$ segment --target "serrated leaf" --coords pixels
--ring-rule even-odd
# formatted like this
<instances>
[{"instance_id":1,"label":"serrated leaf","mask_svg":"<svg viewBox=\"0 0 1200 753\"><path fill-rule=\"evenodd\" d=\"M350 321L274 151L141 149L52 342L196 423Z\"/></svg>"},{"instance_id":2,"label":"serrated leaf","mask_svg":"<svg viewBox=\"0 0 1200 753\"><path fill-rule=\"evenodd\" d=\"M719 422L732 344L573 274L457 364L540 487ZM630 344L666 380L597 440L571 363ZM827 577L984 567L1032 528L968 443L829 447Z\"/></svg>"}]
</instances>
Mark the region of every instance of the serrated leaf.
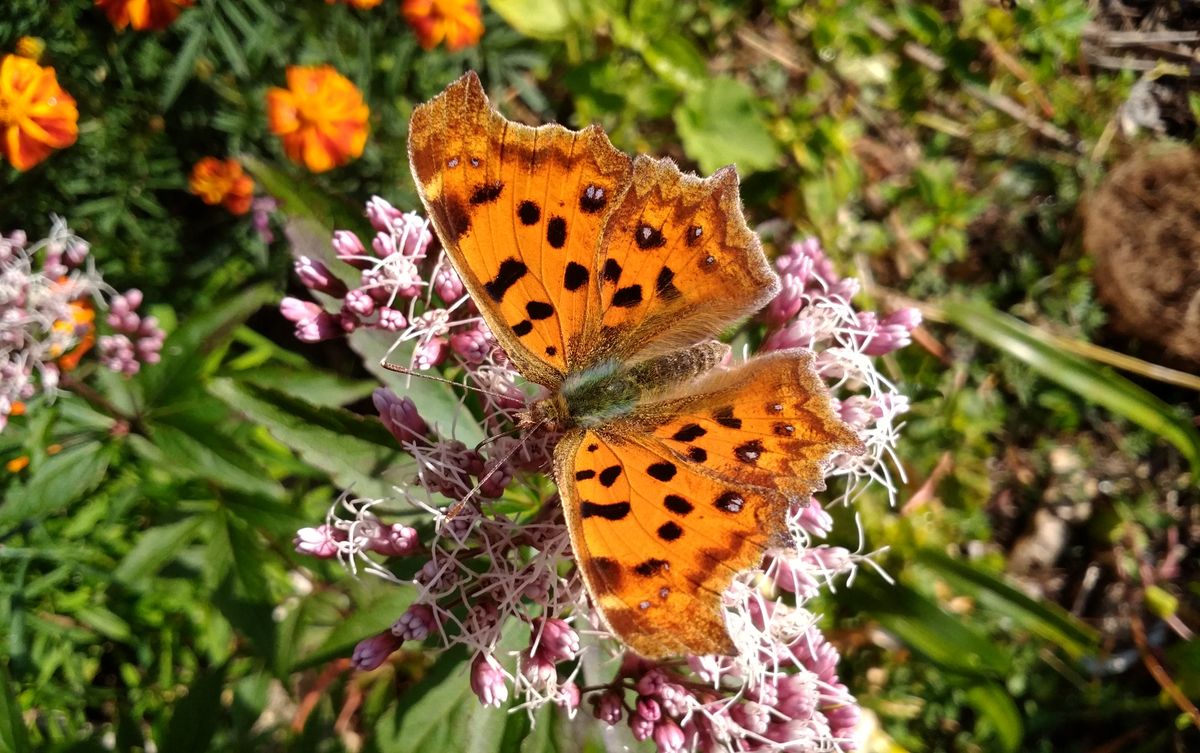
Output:
<instances>
[{"instance_id":1,"label":"serrated leaf","mask_svg":"<svg viewBox=\"0 0 1200 753\"><path fill-rule=\"evenodd\" d=\"M396 441L377 419L369 419L342 409L315 405L266 387L219 378L209 387L212 393L233 408L265 426L273 437L289 447L314 466L330 474L337 484L364 497L392 497L392 486L409 483L416 467L411 458L400 451Z\"/></svg>"},{"instance_id":2,"label":"serrated leaf","mask_svg":"<svg viewBox=\"0 0 1200 753\"><path fill-rule=\"evenodd\" d=\"M947 579L954 587L975 599L980 605L1007 617L1031 632L1058 646L1075 658L1094 651L1099 644L1099 633L1055 604L1032 599L998 577L937 551L923 550L917 553L917 562L931 569L940 577Z\"/></svg>"},{"instance_id":3,"label":"serrated leaf","mask_svg":"<svg viewBox=\"0 0 1200 753\"><path fill-rule=\"evenodd\" d=\"M115 448L91 441L66 449L40 463L25 485L10 487L0 508L0 525L7 525L24 519L46 515L62 510L87 492L99 485L106 473Z\"/></svg>"},{"instance_id":4,"label":"serrated leaf","mask_svg":"<svg viewBox=\"0 0 1200 753\"><path fill-rule=\"evenodd\" d=\"M249 453L230 437L215 427L191 422L182 427L163 422L155 425L152 435L154 446L176 474L206 479L225 487L273 497L281 497L284 493L283 487L276 481L270 478Z\"/></svg>"},{"instance_id":5,"label":"serrated leaf","mask_svg":"<svg viewBox=\"0 0 1200 753\"><path fill-rule=\"evenodd\" d=\"M732 78L723 77L709 81L687 93L683 102L674 112L674 119L686 152L709 174L726 165L735 164L742 175L775 167L780 155L779 148L758 109L758 98L747 86Z\"/></svg>"},{"instance_id":6,"label":"serrated leaf","mask_svg":"<svg viewBox=\"0 0 1200 753\"><path fill-rule=\"evenodd\" d=\"M113 574L114 580L127 586L135 586L155 573L188 544L207 520L200 516L192 516L172 524L151 528L142 533L133 547L120 562Z\"/></svg>"},{"instance_id":7,"label":"serrated leaf","mask_svg":"<svg viewBox=\"0 0 1200 753\"><path fill-rule=\"evenodd\" d=\"M1200 431L1163 401L1107 368L1085 360L1049 345L1036 328L980 302L957 300L943 303L943 312L950 321L976 337L1024 363L1035 371L1089 401L1100 405L1158 435L1174 445L1191 464L1193 474L1200 477Z\"/></svg>"}]
</instances>

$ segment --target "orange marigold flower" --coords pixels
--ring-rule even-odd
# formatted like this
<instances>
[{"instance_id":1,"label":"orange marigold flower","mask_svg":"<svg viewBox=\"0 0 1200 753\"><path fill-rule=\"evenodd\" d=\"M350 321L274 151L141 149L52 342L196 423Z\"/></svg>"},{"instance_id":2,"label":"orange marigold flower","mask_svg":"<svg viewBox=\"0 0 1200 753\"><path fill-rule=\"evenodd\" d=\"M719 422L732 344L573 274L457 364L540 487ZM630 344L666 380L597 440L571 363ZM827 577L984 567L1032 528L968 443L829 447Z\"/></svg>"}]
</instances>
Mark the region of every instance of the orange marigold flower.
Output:
<instances>
[{"instance_id":1,"label":"orange marigold flower","mask_svg":"<svg viewBox=\"0 0 1200 753\"><path fill-rule=\"evenodd\" d=\"M53 150L67 147L75 143L78 133L78 112L74 98L60 87L53 67L42 67L32 60L14 55L6 55L0 63L0 133L3 139L0 149L15 169L25 171L45 159Z\"/></svg>"},{"instance_id":2,"label":"orange marigold flower","mask_svg":"<svg viewBox=\"0 0 1200 753\"><path fill-rule=\"evenodd\" d=\"M383 0L340 0L342 2L359 9L368 9L373 8L381 4ZM326 0L326 4L332 4L339 1L339 0Z\"/></svg>"},{"instance_id":3,"label":"orange marigold flower","mask_svg":"<svg viewBox=\"0 0 1200 753\"><path fill-rule=\"evenodd\" d=\"M64 372L73 371L78 365L83 356L92 349L96 340L94 319L96 315L91 304L84 299L70 302L71 320L60 320L54 323L53 329L67 337L75 337L75 344L64 354L60 348L51 348L51 355L57 357L56 362Z\"/></svg>"},{"instance_id":4,"label":"orange marigold flower","mask_svg":"<svg viewBox=\"0 0 1200 753\"><path fill-rule=\"evenodd\" d=\"M96 0L95 6L104 10L111 23L120 31L129 25L136 30L161 30L170 25L178 16L183 9L192 5L195 0Z\"/></svg>"},{"instance_id":5,"label":"orange marigold flower","mask_svg":"<svg viewBox=\"0 0 1200 753\"><path fill-rule=\"evenodd\" d=\"M245 175L241 164L233 159L221 160L214 157L205 157L194 165L189 181L189 187L192 193L200 197L206 204L215 205L221 204L231 213L237 215L246 214L251 206L255 184L251 176Z\"/></svg>"},{"instance_id":6,"label":"orange marigold flower","mask_svg":"<svg viewBox=\"0 0 1200 753\"><path fill-rule=\"evenodd\" d=\"M9 414L11 416L20 416L25 414L26 410L26 404L20 400L12 402Z\"/></svg>"},{"instance_id":7,"label":"orange marigold flower","mask_svg":"<svg viewBox=\"0 0 1200 753\"><path fill-rule=\"evenodd\" d=\"M17 55L36 61L40 59L45 50L45 44L44 40L38 37L24 36L18 39L15 47L15 51Z\"/></svg>"},{"instance_id":8,"label":"orange marigold flower","mask_svg":"<svg viewBox=\"0 0 1200 753\"><path fill-rule=\"evenodd\" d=\"M281 137L287 156L295 162L305 164L312 172L323 172L346 163L361 155L367 139L369 109L355 85L328 65L314 66L290 66L287 71L288 89L273 87L267 93L269 127L272 132Z\"/></svg>"},{"instance_id":9,"label":"orange marigold flower","mask_svg":"<svg viewBox=\"0 0 1200 753\"><path fill-rule=\"evenodd\" d=\"M449 50L454 51L476 44L482 36L484 30L478 0L404 0L402 12L406 20L414 30L423 49L432 49L444 40Z\"/></svg>"},{"instance_id":10,"label":"orange marigold flower","mask_svg":"<svg viewBox=\"0 0 1200 753\"><path fill-rule=\"evenodd\" d=\"M5 465L7 471L14 474L19 472L28 466L30 462L30 457L26 455L22 455L8 461Z\"/></svg>"}]
</instances>

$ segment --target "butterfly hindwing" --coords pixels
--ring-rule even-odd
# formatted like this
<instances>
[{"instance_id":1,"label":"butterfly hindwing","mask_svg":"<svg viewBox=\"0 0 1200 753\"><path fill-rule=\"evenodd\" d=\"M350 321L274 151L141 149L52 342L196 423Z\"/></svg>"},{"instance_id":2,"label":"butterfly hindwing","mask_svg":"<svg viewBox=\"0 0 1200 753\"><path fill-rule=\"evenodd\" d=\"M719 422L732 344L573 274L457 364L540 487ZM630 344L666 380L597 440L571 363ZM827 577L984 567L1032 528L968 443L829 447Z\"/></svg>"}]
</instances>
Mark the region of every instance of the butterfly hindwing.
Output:
<instances>
[{"instance_id":1,"label":"butterfly hindwing","mask_svg":"<svg viewBox=\"0 0 1200 753\"><path fill-rule=\"evenodd\" d=\"M470 72L412 114L409 143L410 159L418 189L446 248L488 324L523 376L544 385L555 387L580 358L582 327L599 316L599 285L594 267L597 244L605 222L628 185L632 159L615 149L599 126L573 132L553 123L535 128L508 121L491 108L476 75Z\"/></svg>"},{"instance_id":2,"label":"butterfly hindwing","mask_svg":"<svg viewBox=\"0 0 1200 753\"><path fill-rule=\"evenodd\" d=\"M665 448L648 446L619 432L579 430L567 435L558 445L555 464L573 547L593 604L611 630L636 652L651 659L682 654L729 654L733 648L723 620L722 595L738 572L759 564L773 532L782 531L785 506L773 503L765 492L745 490L696 473L687 464L676 462Z\"/></svg>"},{"instance_id":3,"label":"butterfly hindwing","mask_svg":"<svg viewBox=\"0 0 1200 753\"><path fill-rule=\"evenodd\" d=\"M817 377L810 352L788 351L757 358L735 368L698 380L694 394L638 407L630 416L588 431L578 430L562 441L556 454L556 474L576 555L595 604L611 629L636 651L652 658L684 653L730 653L732 647L724 622L720 599L738 572L760 565L766 547L787 545L786 515L789 505L822 488L823 465L835 451L858 452L862 443L833 413L827 390Z\"/></svg>"}]
</instances>

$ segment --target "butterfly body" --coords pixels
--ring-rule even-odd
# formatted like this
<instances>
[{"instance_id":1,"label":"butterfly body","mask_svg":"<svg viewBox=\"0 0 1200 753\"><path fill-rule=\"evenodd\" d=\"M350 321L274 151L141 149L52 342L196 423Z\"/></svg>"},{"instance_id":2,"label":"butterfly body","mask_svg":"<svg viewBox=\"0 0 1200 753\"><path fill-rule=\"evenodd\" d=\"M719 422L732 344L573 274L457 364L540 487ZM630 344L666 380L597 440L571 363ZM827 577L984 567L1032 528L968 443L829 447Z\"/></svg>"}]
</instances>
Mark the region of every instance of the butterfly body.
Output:
<instances>
[{"instance_id":1,"label":"butterfly body","mask_svg":"<svg viewBox=\"0 0 1200 753\"><path fill-rule=\"evenodd\" d=\"M787 511L823 487L824 468L834 452L862 452L862 442L835 414L810 352L785 350L724 368L729 348L711 338L765 304L779 289L778 279L742 214L736 171L728 167L707 178L681 173L671 160L628 156L616 150L597 126L573 132L553 123L535 128L511 122L490 107L478 78L470 72L412 114L408 147L416 185L439 237L485 321L519 373L546 390L530 407L522 423L563 432L554 452L554 474L578 567L594 607L607 626L633 650L651 659L683 654L733 653L734 646L724 621L723 594L738 573L761 564L766 548L788 544Z\"/></svg>"},{"instance_id":2,"label":"butterfly body","mask_svg":"<svg viewBox=\"0 0 1200 753\"><path fill-rule=\"evenodd\" d=\"M542 423L552 431L564 431L578 427L595 428L630 415L640 403L645 403L669 393L716 366L729 352L728 346L716 341L708 341L685 349L655 357L639 363L626 365L615 359L608 359L581 371L569 374L556 393L532 404L527 425Z\"/></svg>"}]
</instances>

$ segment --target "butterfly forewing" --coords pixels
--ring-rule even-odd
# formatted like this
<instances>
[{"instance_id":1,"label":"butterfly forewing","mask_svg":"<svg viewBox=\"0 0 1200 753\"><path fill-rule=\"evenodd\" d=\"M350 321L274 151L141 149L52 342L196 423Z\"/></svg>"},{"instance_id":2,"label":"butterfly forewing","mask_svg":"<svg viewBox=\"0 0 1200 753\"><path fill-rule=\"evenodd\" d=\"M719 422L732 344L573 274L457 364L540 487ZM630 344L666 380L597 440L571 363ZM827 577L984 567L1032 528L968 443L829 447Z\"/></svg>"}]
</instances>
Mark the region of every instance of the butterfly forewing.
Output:
<instances>
[{"instance_id":1,"label":"butterfly forewing","mask_svg":"<svg viewBox=\"0 0 1200 753\"><path fill-rule=\"evenodd\" d=\"M763 254L757 236L748 228L742 214L736 171L728 167L705 179L681 173L669 159L656 160L641 155L634 160L631 185L606 223L597 256L602 306L600 337L609 348L646 357L681 348L716 334L740 318L758 309L778 291L778 280Z\"/></svg>"},{"instance_id":2,"label":"butterfly forewing","mask_svg":"<svg viewBox=\"0 0 1200 753\"><path fill-rule=\"evenodd\" d=\"M410 128L410 158L418 188L450 256L489 325L524 376L543 384L555 387L579 359L583 324L599 317L599 288L594 270L596 250L602 227L628 184L632 160L614 148L601 129L594 127L576 132L552 124L534 128L511 122L491 109L477 77L471 72L414 112Z\"/></svg>"}]
</instances>

